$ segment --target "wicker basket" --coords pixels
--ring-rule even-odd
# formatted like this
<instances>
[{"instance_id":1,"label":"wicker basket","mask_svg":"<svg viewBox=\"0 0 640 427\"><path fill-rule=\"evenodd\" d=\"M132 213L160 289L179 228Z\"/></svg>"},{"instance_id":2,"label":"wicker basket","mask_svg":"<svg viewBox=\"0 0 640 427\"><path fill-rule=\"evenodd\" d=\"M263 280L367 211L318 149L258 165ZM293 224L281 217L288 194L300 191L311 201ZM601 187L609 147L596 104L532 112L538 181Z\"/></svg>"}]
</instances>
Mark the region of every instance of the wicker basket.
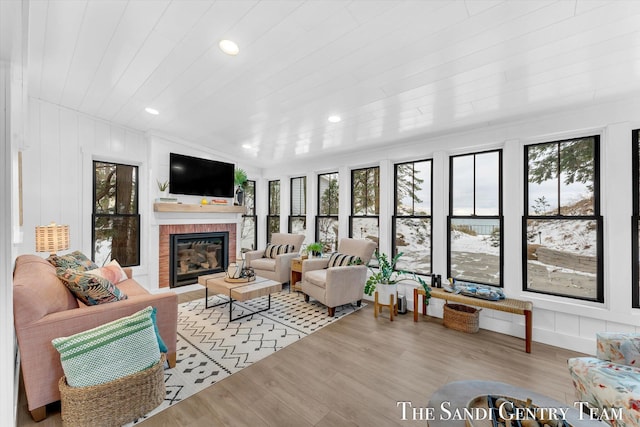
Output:
<instances>
[{"instance_id":1,"label":"wicker basket","mask_svg":"<svg viewBox=\"0 0 640 427\"><path fill-rule=\"evenodd\" d=\"M469 333L476 333L479 329L479 313L481 309L478 309L460 304L452 304L448 303L444 305L443 322L444 326L456 330Z\"/></svg>"},{"instance_id":2,"label":"wicker basket","mask_svg":"<svg viewBox=\"0 0 640 427\"><path fill-rule=\"evenodd\" d=\"M120 378L100 385L81 387L72 387L68 385L64 375L59 381L59 387L61 395L61 414L64 426L119 426L131 422L156 408L165 399L164 367L165 356L163 353L160 361L155 365L143 371Z\"/></svg>"}]
</instances>

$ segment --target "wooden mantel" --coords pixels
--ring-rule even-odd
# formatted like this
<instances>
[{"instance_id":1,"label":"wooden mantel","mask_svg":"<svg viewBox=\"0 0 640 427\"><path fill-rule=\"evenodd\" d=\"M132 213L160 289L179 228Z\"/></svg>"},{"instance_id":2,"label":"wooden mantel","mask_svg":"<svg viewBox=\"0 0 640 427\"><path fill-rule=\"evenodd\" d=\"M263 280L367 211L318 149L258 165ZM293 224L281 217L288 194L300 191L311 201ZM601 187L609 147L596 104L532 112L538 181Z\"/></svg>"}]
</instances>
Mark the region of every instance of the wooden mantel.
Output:
<instances>
[{"instance_id":1,"label":"wooden mantel","mask_svg":"<svg viewBox=\"0 0 640 427\"><path fill-rule=\"evenodd\" d=\"M206 205L196 204L168 203L154 203L154 212L175 212L198 213L232 213L245 214L245 206L225 205L210 204Z\"/></svg>"}]
</instances>

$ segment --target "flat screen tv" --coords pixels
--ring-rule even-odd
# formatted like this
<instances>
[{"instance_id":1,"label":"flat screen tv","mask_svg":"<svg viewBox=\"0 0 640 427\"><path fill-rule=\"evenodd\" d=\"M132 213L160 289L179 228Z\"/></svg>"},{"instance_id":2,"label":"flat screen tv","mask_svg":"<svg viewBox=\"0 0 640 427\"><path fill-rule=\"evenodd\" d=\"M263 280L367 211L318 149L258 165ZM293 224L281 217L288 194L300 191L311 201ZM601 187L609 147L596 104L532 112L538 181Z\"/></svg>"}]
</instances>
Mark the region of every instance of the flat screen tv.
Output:
<instances>
[{"instance_id":1,"label":"flat screen tv","mask_svg":"<svg viewBox=\"0 0 640 427\"><path fill-rule=\"evenodd\" d=\"M169 193L175 194L234 198L234 165L229 163L193 157L174 153L170 153L170 164Z\"/></svg>"}]
</instances>

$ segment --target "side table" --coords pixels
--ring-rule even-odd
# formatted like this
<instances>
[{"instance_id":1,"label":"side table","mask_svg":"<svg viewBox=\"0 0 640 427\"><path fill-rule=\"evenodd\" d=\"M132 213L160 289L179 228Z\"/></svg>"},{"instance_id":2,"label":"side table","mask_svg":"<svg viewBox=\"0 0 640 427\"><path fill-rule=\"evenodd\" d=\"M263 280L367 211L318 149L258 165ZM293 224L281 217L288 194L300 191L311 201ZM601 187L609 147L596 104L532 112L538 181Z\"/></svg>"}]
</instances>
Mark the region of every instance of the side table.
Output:
<instances>
[{"instance_id":1,"label":"side table","mask_svg":"<svg viewBox=\"0 0 640 427\"><path fill-rule=\"evenodd\" d=\"M291 274L290 279L289 292L294 291L302 291L301 287L299 284L302 279L302 263L303 261L301 257L291 259Z\"/></svg>"}]
</instances>

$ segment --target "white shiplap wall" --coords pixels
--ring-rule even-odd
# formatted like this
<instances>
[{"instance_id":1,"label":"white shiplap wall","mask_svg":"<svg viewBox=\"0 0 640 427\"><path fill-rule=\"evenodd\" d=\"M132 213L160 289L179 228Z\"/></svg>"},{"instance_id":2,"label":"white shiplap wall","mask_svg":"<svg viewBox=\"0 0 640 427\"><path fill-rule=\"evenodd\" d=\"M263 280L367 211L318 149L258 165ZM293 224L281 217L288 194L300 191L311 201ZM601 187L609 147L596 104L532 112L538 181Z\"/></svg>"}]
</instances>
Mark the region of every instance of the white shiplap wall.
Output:
<instances>
[{"instance_id":1,"label":"white shiplap wall","mask_svg":"<svg viewBox=\"0 0 640 427\"><path fill-rule=\"evenodd\" d=\"M140 176L144 177L147 146L144 135L140 132L128 129L35 99L29 99L29 136L23 152L24 223L23 240L19 247L19 253L34 253L35 226L47 224L52 221L70 226L70 248L81 250L87 254L91 254L92 172L92 160L102 160L139 165ZM140 185L140 200L146 200L148 192L144 185ZM140 203L140 214L144 213L147 203Z\"/></svg>"}]
</instances>

